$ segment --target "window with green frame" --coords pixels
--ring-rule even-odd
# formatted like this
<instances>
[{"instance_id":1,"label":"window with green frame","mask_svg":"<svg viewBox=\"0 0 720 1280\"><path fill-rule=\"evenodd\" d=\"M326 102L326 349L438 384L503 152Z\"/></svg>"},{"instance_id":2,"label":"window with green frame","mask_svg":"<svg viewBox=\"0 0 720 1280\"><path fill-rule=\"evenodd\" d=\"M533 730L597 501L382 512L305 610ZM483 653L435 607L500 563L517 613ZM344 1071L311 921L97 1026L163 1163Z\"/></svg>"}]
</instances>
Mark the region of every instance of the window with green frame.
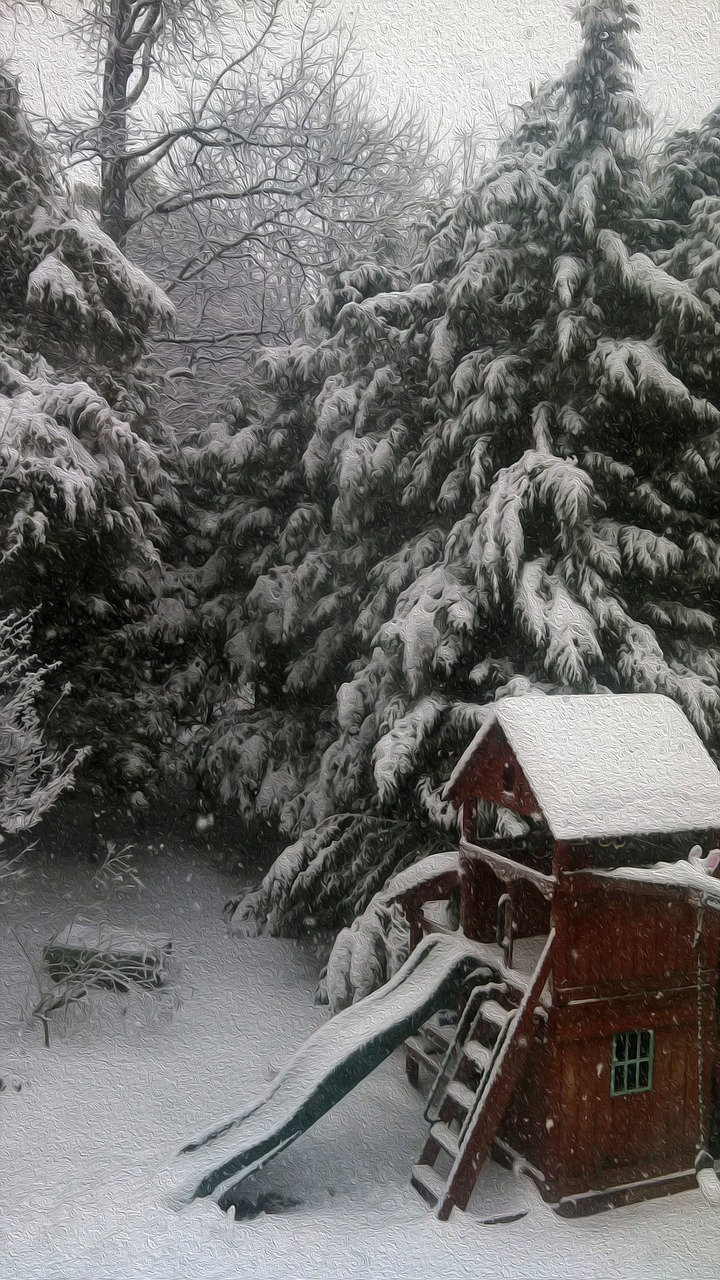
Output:
<instances>
[{"instance_id":1,"label":"window with green frame","mask_svg":"<svg viewBox=\"0 0 720 1280\"><path fill-rule=\"evenodd\" d=\"M612 1040L612 1054L610 1080L610 1091L612 1097L645 1092L652 1088L654 1042L654 1032L650 1030L638 1030L615 1033Z\"/></svg>"}]
</instances>

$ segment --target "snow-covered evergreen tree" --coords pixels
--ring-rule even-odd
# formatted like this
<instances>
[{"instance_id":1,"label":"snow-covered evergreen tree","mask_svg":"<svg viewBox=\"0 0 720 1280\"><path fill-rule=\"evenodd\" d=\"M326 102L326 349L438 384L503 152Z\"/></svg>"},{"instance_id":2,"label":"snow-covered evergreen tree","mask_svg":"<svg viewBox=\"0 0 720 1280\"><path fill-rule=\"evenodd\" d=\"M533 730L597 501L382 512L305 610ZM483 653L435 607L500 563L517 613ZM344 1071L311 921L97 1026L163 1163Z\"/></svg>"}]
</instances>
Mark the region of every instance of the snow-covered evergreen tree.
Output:
<instances>
[{"instance_id":1,"label":"snow-covered evergreen tree","mask_svg":"<svg viewBox=\"0 0 720 1280\"><path fill-rule=\"evenodd\" d=\"M720 151L717 140L720 135L720 106L705 117L696 129L682 128L672 135L661 149L656 159L652 176L652 185L656 195L657 214L672 223L669 239L677 235L677 227L688 224L692 208L698 200L720 196Z\"/></svg>"},{"instance_id":2,"label":"snow-covered evergreen tree","mask_svg":"<svg viewBox=\"0 0 720 1280\"><path fill-rule=\"evenodd\" d=\"M4 281L0 304L0 538L2 611L33 619L33 647L47 671L45 713L57 704L59 689L71 685L47 725L50 736L67 745L92 747L108 784L108 758L115 757L119 771L131 776L143 771L135 743L143 709L136 629L153 615L164 583L160 554L166 524L178 504L167 466L173 445L156 422L146 348L151 327L169 323L171 308L163 296L89 219L76 215L58 188L45 153L24 116L14 78L0 68L0 264Z\"/></svg>"},{"instance_id":3,"label":"snow-covered evergreen tree","mask_svg":"<svg viewBox=\"0 0 720 1280\"><path fill-rule=\"evenodd\" d=\"M695 130L681 130L669 139L657 158L651 180L654 197L654 233L658 243L657 261L678 280L687 282L702 305L695 324L684 329L680 336L680 347L674 354L676 361L683 369L688 385L695 394L707 397L716 405L720 403L720 363L717 343L709 340L720 317L717 281L720 250L720 111L720 107L708 114Z\"/></svg>"},{"instance_id":4,"label":"snow-covered evergreen tree","mask_svg":"<svg viewBox=\"0 0 720 1280\"><path fill-rule=\"evenodd\" d=\"M477 183L432 228L424 254L408 279L368 262L331 280L308 317L305 341L264 355L254 396L213 432L197 462L224 494L221 509L205 523L210 555L200 578L203 624L211 640L205 700L209 727L195 740L204 784L251 819L274 822L290 842L263 882L235 911L235 925L245 929L289 930L348 919L406 862L446 844L455 821L441 798L442 783L493 698L526 691L654 690L676 697L707 741L715 741L720 721L716 586L720 563L718 492L720 402L698 368L717 343L717 263L708 255L701 287L689 261L668 257L666 228L644 179L635 144L647 122L633 90L635 7L626 0L583 0L576 13L582 36L577 57L561 80L540 90ZM240 715L231 696L255 685L256 710ZM501 811L487 818L501 829L510 819Z\"/></svg>"}]
</instances>

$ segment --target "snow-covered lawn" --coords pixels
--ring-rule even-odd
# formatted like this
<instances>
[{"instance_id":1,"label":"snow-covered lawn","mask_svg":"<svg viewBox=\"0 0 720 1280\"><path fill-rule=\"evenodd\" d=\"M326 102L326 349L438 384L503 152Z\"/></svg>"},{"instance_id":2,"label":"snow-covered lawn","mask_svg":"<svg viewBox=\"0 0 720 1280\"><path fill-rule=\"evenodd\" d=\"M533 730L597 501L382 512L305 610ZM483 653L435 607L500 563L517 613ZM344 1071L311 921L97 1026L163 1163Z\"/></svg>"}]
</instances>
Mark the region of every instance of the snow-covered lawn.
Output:
<instances>
[{"instance_id":1,"label":"snow-covered lawn","mask_svg":"<svg viewBox=\"0 0 720 1280\"><path fill-rule=\"evenodd\" d=\"M88 871L47 863L26 882L27 894L4 909L0 954L3 985L0 1036L0 1142L2 1175L1 1280L236 1280L240 1278L420 1277L546 1277L717 1278L720 1258L720 1214L696 1191L571 1223L557 1218L543 1205L530 1183L491 1164L485 1169L468 1212L440 1225L409 1185L410 1168L422 1145L424 1131L419 1100L405 1078L399 1053L245 1187L249 1198L271 1191L295 1206L239 1222L222 1215L213 1202L197 1202L177 1214L165 1206L164 1194L182 1176L172 1157L181 1143L254 1095L325 1014L311 1003L320 961L312 949L282 941L230 939L220 914L234 886L228 878L184 855L145 851L138 860L144 886L107 905L104 916L113 924L172 934L182 964L176 981L181 1003L173 1013L162 996L107 996L89 1013L78 1008L63 1038L53 1029L45 1050L40 1024L19 1026L19 1012L32 998L29 964L18 942L34 960L54 932L72 921ZM482 1218L528 1209L527 1216L513 1223L483 1225Z\"/></svg>"}]
</instances>

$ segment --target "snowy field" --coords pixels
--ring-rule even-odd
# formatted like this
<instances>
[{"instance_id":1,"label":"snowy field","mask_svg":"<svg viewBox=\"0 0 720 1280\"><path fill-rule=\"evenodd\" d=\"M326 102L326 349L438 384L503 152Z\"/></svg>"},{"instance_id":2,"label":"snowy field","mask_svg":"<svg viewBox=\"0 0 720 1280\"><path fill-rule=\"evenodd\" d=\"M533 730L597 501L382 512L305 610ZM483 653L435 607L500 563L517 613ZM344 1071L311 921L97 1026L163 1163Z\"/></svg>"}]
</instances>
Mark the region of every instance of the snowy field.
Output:
<instances>
[{"instance_id":1,"label":"snowy field","mask_svg":"<svg viewBox=\"0 0 720 1280\"><path fill-rule=\"evenodd\" d=\"M173 1154L184 1141L255 1094L325 1014L311 1002L321 960L311 949L278 940L229 939L220 911L236 886L228 877L189 858L147 849L137 859L143 885L106 905L103 918L113 924L172 934L179 957L174 1002L165 994L133 998L107 995L51 1027L50 1049L44 1048L41 1025L26 1016L36 997L30 968L53 933L74 919L91 871L50 862L35 869L20 897L3 910L0 962L4 985L0 1032L2 1199L1 1280L229 1280L292 1277L452 1277L617 1277L717 1279L720 1267L720 1214L696 1191L570 1223L557 1218L543 1204L529 1182L491 1164L484 1170L468 1212L440 1225L409 1185L410 1168L422 1145L424 1130L418 1097L406 1082L399 1052L292 1147L244 1186L250 1199L272 1192L285 1207L241 1222L224 1216L212 1202L197 1202L176 1214L163 1199L181 1175ZM484 1225L483 1218L528 1210L514 1223Z\"/></svg>"}]
</instances>

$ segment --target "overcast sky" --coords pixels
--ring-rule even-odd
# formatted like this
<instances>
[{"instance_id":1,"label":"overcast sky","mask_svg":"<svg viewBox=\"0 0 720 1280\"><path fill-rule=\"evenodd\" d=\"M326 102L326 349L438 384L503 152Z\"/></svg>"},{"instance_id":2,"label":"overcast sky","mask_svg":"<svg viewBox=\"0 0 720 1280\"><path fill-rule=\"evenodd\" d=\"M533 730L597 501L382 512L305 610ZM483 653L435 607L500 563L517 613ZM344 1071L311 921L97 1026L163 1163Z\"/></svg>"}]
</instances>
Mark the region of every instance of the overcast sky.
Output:
<instances>
[{"instance_id":1,"label":"overcast sky","mask_svg":"<svg viewBox=\"0 0 720 1280\"><path fill-rule=\"evenodd\" d=\"M490 119L494 110L501 114L509 102L526 100L529 81L543 79L559 70L572 52L577 35L566 0L363 0L330 0L338 12L355 25L360 46L366 51L366 65L377 77L378 100L389 103L412 93L449 129L467 124L476 116ZM643 29L636 45L643 68L638 84L645 101L674 125L696 121L720 100L720 0L639 0ZM52 25L36 20L16 49L14 62L33 101L37 106L39 75L51 109L61 100L74 106L79 83L71 41L61 40ZM0 43L7 50L8 29Z\"/></svg>"},{"instance_id":2,"label":"overcast sky","mask_svg":"<svg viewBox=\"0 0 720 1280\"><path fill-rule=\"evenodd\" d=\"M577 25L571 21L572 5L563 0L368 0L358 6L337 0L338 8L349 14L356 10L356 30L382 88L390 96L411 90L452 123L460 123L478 109L483 114L490 100L501 109L510 101L526 100L529 81L539 81L560 70L571 55L577 41ZM696 121L720 100L720 0L639 0L642 33L635 43L643 69L637 83L647 104L671 116L673 122Z\"/></svg>"}]
</instances>

